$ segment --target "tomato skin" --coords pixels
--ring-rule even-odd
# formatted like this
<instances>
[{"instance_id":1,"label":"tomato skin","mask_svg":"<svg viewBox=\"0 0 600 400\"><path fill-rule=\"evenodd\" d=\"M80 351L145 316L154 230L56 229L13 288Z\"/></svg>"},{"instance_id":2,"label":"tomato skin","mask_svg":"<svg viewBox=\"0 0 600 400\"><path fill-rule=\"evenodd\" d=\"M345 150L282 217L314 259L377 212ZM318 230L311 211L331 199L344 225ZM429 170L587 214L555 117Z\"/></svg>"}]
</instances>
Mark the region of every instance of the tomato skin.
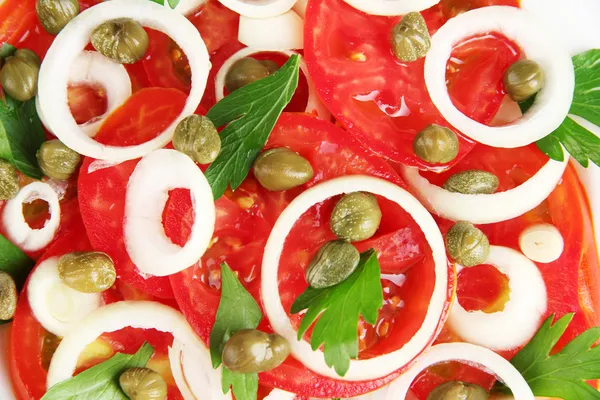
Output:
<instances>
[{"instance_id":1,"label":"tomato skin","mask_svg":"<svg viewBox=\"0 0 600 400\"><path fill-rule=\"evenodd\" d=\"M227 43L237 39L239 22L239 14L229 9L216 0L208 0L198 11L187 17L197 29L200 33L210 55Z\"/></svg>"}]
</instances>

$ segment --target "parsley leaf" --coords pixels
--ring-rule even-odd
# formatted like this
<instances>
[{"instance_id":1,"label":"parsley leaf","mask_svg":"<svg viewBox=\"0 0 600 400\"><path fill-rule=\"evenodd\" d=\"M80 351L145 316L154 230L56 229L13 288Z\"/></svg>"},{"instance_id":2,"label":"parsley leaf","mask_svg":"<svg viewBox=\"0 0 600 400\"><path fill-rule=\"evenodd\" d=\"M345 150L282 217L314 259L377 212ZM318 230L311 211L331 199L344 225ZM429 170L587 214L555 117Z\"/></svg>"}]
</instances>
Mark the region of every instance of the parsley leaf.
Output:
<instances>
[{"instance_id":1,"label":"parsley leaf","mask_svg":"<svg viewBox=\"0 0 600 400\"><path fill-rule=\"evenodd\" d=\"M554 397L565 400L600 399L600 393L584 381L588 380L600 379L600 346L591 347L600 339L600 327L594 327L584 332L571 341L558 353L550 355L550 353L571 322L574 314L567 314L553 324L554 315L549 317L542 325L531 341L512 358L511 362L523 376L532 390L535 396ZM497 382L495 389L505 393L510 393L509 388Z\"/></svg>"},{"instance_id":2,"label":"parsley leaf","mask_svg":"<svg viewBox=\"0 0 600 400\"><path fill-rule=\"evenodd\" d=\"M253 400L257 399L258 385L258 373L246 373L248 374L235 373L226 368L223 368L222 373L222 387L223 393L227 393L231 387L234 393L235 399L244 400Z\"/></svg>"},{"instance_id":3,"label":"parsley leaf","mask_svg":"<svg viewBox=\"0 0 600 400\"><path fill-rule=\"evenodd\" d=\"M30 258L16 246L3 236L0 234L0 270L1 270L9 274L15 281L18 288L21 288L25 281L35 262Z\"/></svg>"},{"instance_id":4,"label":"parsley leaf","mask_svg":"<svg viewBox=\"0 0 600 400\"><path fill-rule=\"evenodd\" d=\"M361 254L361 259L358 267L349 278L337 285L329 288L321 289L307 288L296 300L292 306L291 313L295 314L307 308L306 313L301 322L298 332L299 340L316 319L320 316L314 327L311 339L311 345L314 351L324 343L324 354L327 365L334 368L340 376L344 376L348 370L350 363L350 359L358 358L358 336L357 331L360 314L368 324L374 325L377 321L378 311L383 306L383 293L380 278L380 268L375 250L369 250Z\"/></svg>"},{"instance_id":5,"label":"parsley leaf","mask_svg":"<svg viewBox=\"0 0 600 400\"><path fill-rule=\"evenodd\" d=\"M575 88L573 100L570 111L570 113L581 117L596 125L600 125L600 49L593 49L577 55L573 57L573 61L575 72Z\"/></svg>"},{"instance_id":6,"label":"parsley leaf","mask_svg":"<svg viewBox=\"0 0 600 400\"><path fill-rule=\"evenodd\" d=\"M180 0L167 0L168 4L169 5L171 9L175 9L178 4L179 4ZM165 4L165 0L149 0L151 1L161 5L163 5Z\"/></svg>"},{"instance_id":7,"label":"parsley leaf","mask_svg":"<svg viewBox=\"0 0 600 400\"><path fill-rule=\"evenodd\" d=\"M247 175L255 159L265 144L277 120L285 107L290 101L298 85L299 69L299 59L298 55L293 55L276 73L236 90L227 96L210 109L206 116L218 127L228 124L220 133L221 141L221 151L217 158L206 170L205 175L211 186L215 200L220 198L224 193L229 183L234 190L240 185Z\"/></svg>"},{"instance_id":8,"label":"parsley leaf","mask_svg":"<svg viewBox=\"0 0 600 400\"><path fill-rule=\"evenodd\" d=\"M10 56L17 50L16 47L13 46L7 43L3 43L0 47L0 58L6 58Z\"/></svg>"},{"instance_id":9,"label":"parsley leaf","mask_svg":"<svg viewBox=\"0 0 600 400\"><path fill-rule=\"evenodd\" d=\"M153 347L145 342L134 355L118 353L109 359L84 371L72 378L52 386L40 400L95 400L99 399L124 400L129 400L128 396L121 390L119 383L119 378L122 372L129 368L138 367L145 367L154 352Z\"/></svg>"}]
</instances>

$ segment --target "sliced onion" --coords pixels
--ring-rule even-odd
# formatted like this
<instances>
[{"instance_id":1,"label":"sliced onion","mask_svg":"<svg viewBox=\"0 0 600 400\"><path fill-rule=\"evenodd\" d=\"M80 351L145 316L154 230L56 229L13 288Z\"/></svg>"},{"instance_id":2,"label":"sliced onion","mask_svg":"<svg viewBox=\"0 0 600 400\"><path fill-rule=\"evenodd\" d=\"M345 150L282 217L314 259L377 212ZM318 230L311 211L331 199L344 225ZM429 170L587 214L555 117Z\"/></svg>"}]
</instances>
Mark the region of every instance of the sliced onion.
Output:
<instances>
[{"instance_id":1,"label":"sliced onion","mask_svg":"<svg viewBox=\"0 0 600 400\"><path fill-rule=\"evenodd\" d=\"M233 64L241 59L262 52L258 50L247 47L236 52L228 59L227 59L218 72L215 79L215 88L216 100L219 101L225 97L224 93L226 77ZM310 113L316 113L318 117L325 119L329 119L331 115L327 108L323 104L319 98L314 85L310 78L308 69L302 56L300 54L300 68L306 77L308 88L308 100L305 112ZM291 51L279 51L277 52L283 54L289 57L298 53Z\"/></svg>"},{"instance_id":2,"label":"sliced onion","mask_svg":"<svg viewBox=\"0 0 600 400\"><path fill-rule=\"evenodd\" d=\"M117 161L95 160L89 164L88 169L88 174L91 173L107 168L109 168L118 165L123 162Z\"/></svg>"},{"instance_id":3,"label":"sliced onion","mask_svg":"<svg viewBox=\"0 0 600 400\"><path fill-rule=\"evenodd\" d=\"M101 306L102 302L101 293L83 293L71 288L62 282L60 278L57 265L59 257L52 257L41 262L30 275L27 290L28 301L34 316L43 328L55 335L62 337L69 333L73 327L85 316Z\"/></svg>"},{"instance_id":4,"label":"sliced onion","mask_svg":"<svg viewBox=\"0 0 600 400\"><path fill-rule=\"evenodd\" d=\"M440 0L343 0L353 7L368 14L386 16L403 15L412 12L424 10L431 7L440 2Z\"/></svg>"},{"instance_id":5,"label":"sliced onion","mask_svg":"<svg viewBox=\"0 0 600 400\"><path fill-rule=\"evenodd\" d=\"M208 0L180 0L176 6L173 10L178 12L184 15L187 15L195 11ZM170 10L172 8L169 4L168 0L164 0L164 6Z\"/></svg>"},{"instance_id":6,"label":"sliced onion","mask_svg":"<svg viewBox=\"0 0 600 400\"><path fill-rule=\"evenodd\" d=\"M243 17L256 18L268 18L277 16L285 13L290 10L296 1L297 0L219 0L223 5L239 14Z\"/></svg>"},{"instance_id":7,"label":"sliced onion","mask_svg":"<svg viewBox=\"0 0 600 400\"><path fill-rule=\"evenodd\" d=\"M493 266L509 278L510 299L506 303L502 311L491 313L486 313L482 311L467 311L461 306L459 300L453 303L448 320L449 325L453 331L465 341L495 350L510 350L525 344L535 333L545 312L547 304L546 287L542 276L536 265L521 253L510 248L498 246L490 246L490 254L485 263Z\"/></svg>"},{"instance_id":8,"label":"sliced onion","mask_svg":"<svg viewBox=\"0 0 600 400\"><path fill-rule=\"evenodd\" d=\"M179 121L194 112L200 101L204 91L210 67L208 52L199 32L190 21L177 12L167 10L161 5L145 0L114 0L101 3L84 11L71 21L57 36L49 49L40 69L38 90L39 104L49 128L66 145L81 154L97 159L116 161L123 161L141 157L153 150L164 146L169 142ZM78 126L71 113L67 101L67 87L70 71L65 65L72 65L89 42L90 35L94 28L102 23L119 18L133 18L145 26L165 33L176 42L187 56L192 73L191 90L181 114L161 133L153 139L139 145L121 147L104 145L95 141L84 134Z\"/></svg>"},{"instance_id":9,"label":"sliced onion","mask_svg":"<svg viewBox=\"0 0 600 400\"><path fill-rule=\"evenodd\" d=\"M511 390L516 400L534 400L533 394L524 378L512 364L501 356L486 348L466 343L446 343L433 346L424 352L410 369L390 384L387 399L392 400L405 399L411 385L414 380L422 371L431 366L450 361L460 361L481 369L495 376Z\"/></svg>"},{"instance_id":10,"label":"sliced onion","mask_svg":"<svg viewBox=\"0 0 600 400\"><path fill-rule=\"evenodd\" d=\"M170 307L154 301L120 301L102 307L89 314L79 321L64 337L53 356L48 370L47 383L48 388L72 377L76 367L78 359L82 351L102 334L118 331L126 327L145 329L153 329L163 332L171 333L175 338L187 347L193 348L200 352L207 352L204 345L194 332L182 314L178 311Z\"/></svg>"},{"instance_id":11,"label":"sliced onion","mask_svg":"<svg viewBox=\"0 0 600 400\"><path fill-rule=\"evenodd\" d=\"M484 224L500 222L517 217L534 208L549 196L559 182L568 164L568 156L565 151L565 160L561 162L550 160L533 176L517 187L506 191L492 194L465 194L448 191L431 183L425 178L420 175L418 169L402 165L402 175L406 181L424 205L433 213L443 218L455 221L467 221L477 224Z\"/></svg>"},{"instance_id":12,"label":"sliced onion","mask_svg":"<svg viewBox=\"0 0 600 400\"><path fill-rule=\"evenodd\" d=\"M107 103L107 111L102 115L94 118L85 123L78 126L88 137L94 137L101 125L109 114L125 102L125 100L132 94L131 82L130 78L124 66L113 61L99 53L94 51L82 51L77 57L71 67L68 84L70 85L81 84L100 85L106 91ZM40 106L39 97L36 97L36 109L41 121L46 128L50 130L45 117Z\"/></svg>"},{"instance_id":13,"label":"sliced onion","mask_svg":"<svg viewBox=\"0 0 600 400\"><path fill-rule=\"evenodd\" d=\"M58 196L51 186L45 183L39 182L33 182L20 190L16 197L6 202L3 212L2 218L8 239L23 250L28 251L36 251L41 249L48 245L53 239L60 224L60 206ZM23 204L31 202L38 199L48 202L50 217L42 229L32 229L28 224L23 213Z\"/></svg>"},{"instance_id":14,"label":"sliced onion","mask_svg":"<svg viewBox=\"0 0 600 400\"><path fill-rule=\"evenodd\" d=\"M164 276L176 273L196 263L207 249L213 233L215 221L215 211L213 195L209 184L201 171L189 157L175 150L161 149L149 154L138 163L128 182L126 196L124 226L124 239L126 248L131 259L141 272L157 276ZM171 190L178 188L189 189L194 210L194 221L188 242L182 247L176 245L166 236L162 222L162 214Z\"/></svg>"},{"instance_id":15,"label":"sliced onion","mask_svg":"<svg viewBox=\"0 0 600 400\"><path fill-rule=\"evenodd\" d=\"M278 51L303 48L303 19L293 11L290 10L283 14L273 17L259 19L241 16L239 24L238 40L245 45L257 50L268 51Z\"/></svg>"},{"instance_id":16,"label":"sliced onion","mask_svg":"<svg viewBox=\"0 0 600 400\"><path fill-rule=\"evenodd\" d=\"M266 400L293 400L296 398L296 394L291 392L289 392L279 389L275 388L263 399Z\"/></svg>"},{"instance_id":17,"label":"sliced onion","mask_svg":"<svg viewBox=\"0 0 600 400\"><path fill-rule=\"evenodd\" d=\"M297 0L297 1L292 8L300 17L304 19L305 17L308 0Z\"/></svg>"},{"instance_id":18,"label":"sliced onion","mask_svg":"<svg viewBox=\"0 0 600 400\"><path fill-rule=\"evenodd\" d=\"M425 79L429 95L444 118L457 129L467 136L481 143L495 147L513 148L527 145L548 135L560 125L569 112L574 92L574 68L569 53L555 40L552 32L537 24L535 16L518 8L507 6L491 6L465 12L451 19L432 36L431 47L426 57L425 66ZM508 125L492 127L479 123L460 112L452 102L449 95L446 80L446 66L454 46L463 40L476 35L485 34L491 31L498 31L521 46L528 59L537 62L545 73L545 87L538 93L535 102L522 118Z\"/></svg>"},{"instance_id":19,"label":"sliced onion","mask_svg":"<svg viewBox=\"0 0 600 400\"><path fill-rule=\"evenodd\" d=\"M291 346L293 356L308 368L319 374L333 378L348 381L370 380L385 376L406 365L434 340L439 323L442 318L448 289L447 262L445 248L441 234L434 220L424 207L409 193L398 186L377 178L366 176L346 176L321 183L307 190L293 200L276 221L266 245L262 265L261 293L266 314L275 332L286 338ZM435 283L426 315L422 324L417 333L400 349L367 360L351 360L349 369L346 375L341 377L331 368L327 366L321 349L313 351L307 341L297 339L297 334L281 302L278 285L278 275L279 263L286 237L298 219L315 204L337 195L357 191L365 191L382 196L400 205L415 221L423 232L430 246L435 266Z\"/></svg>"}]
</instances>

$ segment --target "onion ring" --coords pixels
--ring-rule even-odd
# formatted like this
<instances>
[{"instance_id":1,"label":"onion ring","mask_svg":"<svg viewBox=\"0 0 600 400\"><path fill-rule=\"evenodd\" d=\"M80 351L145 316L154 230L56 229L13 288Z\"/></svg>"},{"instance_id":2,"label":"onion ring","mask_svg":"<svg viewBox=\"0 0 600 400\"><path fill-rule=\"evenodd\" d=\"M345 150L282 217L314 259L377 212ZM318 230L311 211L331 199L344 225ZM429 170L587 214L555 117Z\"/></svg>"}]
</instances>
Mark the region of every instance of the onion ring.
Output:
<instances>
[{"instance_id":1,"label":"onion ring","mask_svg":"<svg viewBox=\"0 0 600 400\"><path fill-rule=\"evenodd\" d=\"M252 18L268 18L277 16L285 13L290 10L296 1L297 0L219 0L224 6L236 12L242 16Z\"/></svg>"},{"instance_id":2,"label":"onion ring","mask_svg":"<svg viewBox=\"0 0 600 400\"><path fill-rule=\"evenodd\" d=\"M240 16L238 36L238 40L243 44L254 49L265 51L278 51L303 48L303 19L297 14L291 10L283 14L273 17L259 19L242 16Z\"/></svg>"},{"instance_id":3,"label":"onion ring","mask_svg":"<svg viewBox=\"0 0 600 400\"><path fill-rule=\"evenodd\" d=\"M343 0L348 4L353 7L368 14L384 16L390 16L403 15L411 12L422 11L435 5L441 1L439 0Z\"/></svg>"}]
</instances>

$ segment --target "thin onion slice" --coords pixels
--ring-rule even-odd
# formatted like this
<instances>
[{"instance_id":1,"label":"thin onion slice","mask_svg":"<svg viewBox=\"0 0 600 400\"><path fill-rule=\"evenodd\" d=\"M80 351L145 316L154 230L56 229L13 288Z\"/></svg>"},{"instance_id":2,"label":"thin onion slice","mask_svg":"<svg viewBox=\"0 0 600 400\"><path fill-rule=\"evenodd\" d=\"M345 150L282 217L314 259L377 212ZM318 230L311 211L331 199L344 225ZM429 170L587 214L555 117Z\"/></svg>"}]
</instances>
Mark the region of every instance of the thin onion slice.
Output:
<instances>
[{"instance_id":1,"label":"thin onion slice","mask_svg":"<svg viewBox=\"0 0 600 400\"><path fill-rule=\"evenodd\" d=\"M455 221L467 221L477 224L486 224L500 222L517 217L534 208L549 196L559 182L567 166L569 158L565 151L565 158L562 162L550 160L534 175L525 182L517 187L506 191L492 194L466 194L451 192L433 184L419 174L419 169L402 166L402 176L413 190L422 203L433 213L443 218Z\"/></svg>"},{"instance_id":2,"label":"thin onion slice","mask_svg":"<svg viewBox=\"0 0 600 400\"><path fill-rule=\"evenodd\" d=\"M300 68L306 77L308 88L308 99L305 112L310 113L315 113L320 118L325 119L329 119L331 115L327 108L323 104L319 98L315 88L314 84L310 78L308 69L302 56L295 52L286 50L277 52L290 57L295 54L300 55ZM218 72L215 79L215 88L216 100L219 101L225 97L224 89L227 74L233 65L242 58L248 57L261 52L261 50L258 50L247 47L236 52L228 59L223 64L221 68Z\"/></svg>"},{"instance_id":3,"label":"thin onion slice","mask_svg":"<svg viewBox=\"0 0 600 400\"><path fill-rule=\"evenodd\" d=\"M302 18L304 19L305 17L308 1L309 0L297 0L292 9Z\"/></svg>"},{"instance_id":4,"label":"thin onion slice","mask_svg":"<svg viewBox=\"0 0 600 400\"><path fill-rule=\"evenodd\" d=\"M3 212L2 219L8 239L25 251L36 251L44 248L53 240L60 224L60 206L58 196L51 186L42 182L33 182L20 190L16 197L6 202ZM42 229L32 229L28 224L23 213L23 204L36 200L41 199L47 202L49 206L50 217Z\"/></svg>"},{"instance_id":5,"label":"thin onion slice","mask_svg":"<svg viewBox=\"0 0 600 400\"><path fill-rule=\"evenodd\" d=\"M97 159L116 161L123 161L141 157L154 150L162 147L170 141L177 125L181 120L195 111L203 95L210 67L209 57L204 43L198 31L190 21L176 11L168 10L158 4L144 0L115 0L104 2L86 10L73 19L57 36L49 49L40 69L38 91L40 108L43 113L49 128L66 145L81 154ZM150 28L163 32L173 39L187 56L192 74L190 94L180 115L164 130L155 138L139 145L121 147L104 145L95 141L84 134L78 126L71 113L67 103L67 86L70 70L63 66L72 64L89 42L90 35L95 27L105 22L119 18L131 18Z\"/></svg>"},{"instance_id":6,"label":"thin onion slice","mask_svg":"<svg viewBox=\"0 0 600 400\"><path fill-rule=\"evenodd\" d=\"M405 399L411 385L415 378L428 367L450 361L456 361L463 362L475 367L479 367L486 372L494 375L510 389L517 400L534 400L533 394L524 378L512 364L501 356L486 348L466 343L445 343L433 346L424 352L410 369L390 384L387 400Z\"/></svg>"},{"instance_id":7,"label":"thin onion slice","mask_svg":"<svg viewBox=\"0 0 600 400\"><path fill-rule=\"evenodd\" d=\"M553 37L553 32L547 30L537 24L535 16L518 8L507 6L491 6L465 12L451 19L434 34L425 62L425 79L429 95L444 118L457 129L467 136L481 143L495 147L512 148L525 146L553 132L563 121L569 112L574 92L574 70L570 55ZM537 95L533 106L518 120L508 125L491 127L480 123L461 113L452 102L449 95L446 80L446 66L454 46L464 39L494 31L501 33L521 46L528 59L537 62L543 70L545 77L544 87Z\"/></svg>"},{"instance_id":8,"label":"thin onion slice","mask_svg":"<svg viewBox=\"0 0 600 400\"><path fill-rule=\"evenodd\" d=\"M384 16L388 16L403 15L412 12L424 10L431 7L440 2L440 0L343 0L348 4L355 8L368 14Z\"/></svg>"},{"instance_id":9,"label":"thin onion slice","mask_svg":"<svg viewBox=\"0 0 600 400\"><path fill-rule=\"evenodd\" d=\"M441 234L434 220L424 207L409 193L398 186L377 178L366 176L346 176L321 183L307 190L293 200L276 221L266 244L262 266L261 293L266 314L275 332L286 338L291 346L293 356L308 368L322 375L341 380L350 381L369 380L385 376L408 364L434 340L440 321L443 317L448 288L448 278L446 252ZM408 212L423 232L431 250L435 266L435 283L426 315L417 333L400 349L367 360L351 360L349 369L346 375L341 377L325 363L324 355L321 349L313 351L307 341L297 339L297 334L281 302L278 285L278 275L279 263L286 237L298 219L315 204L337 195L357 191L365 191L382 196L396 203Z\"/></svg>"},{"instance_id":10,"label":"thin onion slice","mask_svg":"<svg viewBox=\"0 0 600 400\"><path fill-rule=\"evenodd\" d=\"M157 276L164 276L176 273L192 265L201 258L208 246L213 233L216 215L212 190L202 172L188 156L175 150L161 149L149 154L138 163L128 182L125 207L124 228L124 239L126 248L131 259L141 272ZM162 214L171 190L178 188L189 189L194 210L194 220L188 242L182 247L176 245L166 236L162 222Z\"/></svg>"},{"instance_id":11,"label":"thin onion slice","mask_svg":"<svg viewBox=\"0 0 600 400\"><path fill-rule=\"evenodd\" d=\"M88 137L94 137L101 125L109 114L125 102L132 92L131 81L129 76L125 67L95 51L82 51L76 59L71 68L68 85L82 84L99 85L106 91L107 105L106 113L78 126ZM41 121L46 128L50 130L40 106L39 97L36 97L36 109Z\"/></svg>"},{"instance_id":12,"label":"thin onion slice","mask_svg":"<svg viewBox=\"0 0 600 400\"><path fill-rule=\"evenodd\" d=\"M219 0L220 3L244 17L255 18L268 18L277 16L285 13L290 10L296 1L297 0Z\"/></svg>"},{"instance_id":13,"label":"thin onion slice","mask_svg":"<svg viewBox=\"0 0 600 400\"><path fill-rule=\"evenodd\" d=\"M186 15L190 14L194 11L198 10L200 6L202 6L208 0L180 0L176 6L173 10L178 12L181 14ZM168 0L164 0L164 6L170 10L171 8Z\"/></svg>"},{"instance_id":14,"label":"thin onion slice","mask_svg":"<svg viewBox=\"0 0 600 400\"><path fill-rule=\"evenodd\" d=\"M449 325L455 333L467 342L486 347L493 350L510 350L525 344L535 333L546 310L547 304L546 287L542 276L536 265L521 253L510 248L499 246L490 246L490 254L485 263L493 266L509 278L510 299L506 303L502 311L491 313L486 313L482 311L467 311L461 306L459 300L453 303L448 320Z\"/></svg>"},{"instance_id":15,"label":"thin onion slice","mask_svg":"<svg viewBox=\"0 0 600 400\"><path fill-rule=\"evenodd\" d=\"M279 51L303 48L303 19L297 14L291 10L283 14L273 17L259 19L241 16L239 23L238 40L245 45L257 50L268 51Z\"/></svg>"}]
</instances>

